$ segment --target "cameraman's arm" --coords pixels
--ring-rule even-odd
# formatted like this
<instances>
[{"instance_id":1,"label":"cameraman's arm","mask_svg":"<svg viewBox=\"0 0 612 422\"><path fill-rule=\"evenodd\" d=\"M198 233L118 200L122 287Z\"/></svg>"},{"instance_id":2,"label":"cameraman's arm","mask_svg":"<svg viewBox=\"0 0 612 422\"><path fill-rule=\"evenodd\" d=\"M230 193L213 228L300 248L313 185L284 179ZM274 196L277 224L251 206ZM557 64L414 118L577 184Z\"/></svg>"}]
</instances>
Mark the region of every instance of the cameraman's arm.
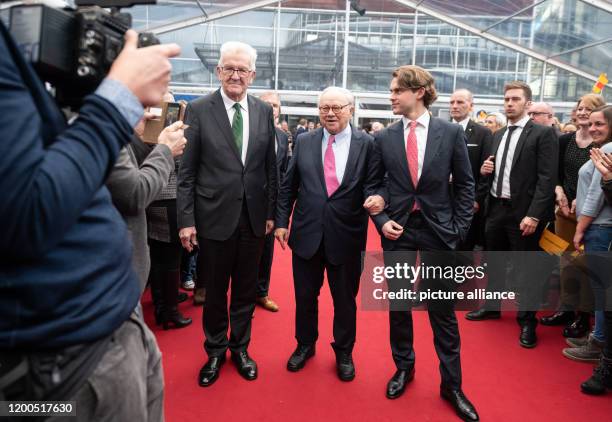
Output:
<instances>
[{"instance_id":1,"label":"cameraman's arm","mask_svg":"<svg viewBox=\"0 0 612 422\"><path fill-rule=\"evenodd\" d=\"M41 106L48 100L41 85L29 90L23 78L36 78L30 68L13 58L4 37L0 37L0 124L3 133L0 139L0 191L4 197L0 204L0 254L34 260L55 245L89 205L115 161L121 147L129 141L135 121L129 115L123 116L114 104L124 103L126 93L132 95L125 85L121 78L106 82L100 88L102 95L93 95L86 98L79 117L72 126L55 136L55 132L61 129L60 113L56 109ZM105 93L106 85L114 88ZM40 115L50 110L52 115ZM146 103L139 96L140 103Z\"/></svg>"}]
</instances>

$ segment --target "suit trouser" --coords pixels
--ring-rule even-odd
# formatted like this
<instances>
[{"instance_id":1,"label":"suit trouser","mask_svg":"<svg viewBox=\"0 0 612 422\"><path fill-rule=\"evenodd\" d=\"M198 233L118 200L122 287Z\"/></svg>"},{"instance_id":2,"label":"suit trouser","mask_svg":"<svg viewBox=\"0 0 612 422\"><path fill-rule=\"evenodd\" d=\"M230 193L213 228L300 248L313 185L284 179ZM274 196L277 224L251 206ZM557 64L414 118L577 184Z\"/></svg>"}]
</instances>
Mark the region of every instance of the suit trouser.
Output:
<instances>
[{"instance_id":1,"label":"suit trouser","mask_svg":"<svg viewBox=\"0 0 612 422\"><path fill-rule=\"evenodd\" d=\"M452 389L461 389L462 379L460 357L460 337L453 301L434 302L428 303L428 314L434 337L434 346L440 362L439 366L442 384ZM421 215L417 212L412 214L405 225L403 235L384 251L419 251L420 262L430 266L445 266L454 264L452 253L433 231ZM413 346L413 324L411 306L405 303L397 309L391 302L389 315L390 333L390 342L393 359L397 368L407 370L414 366L415 360L415 354ZM454 289L453 285L440 280L430 280L420 282L419 290L437 290L442 289L446 291ZM392 281L387 280L389 292L396 291L405 286L396 284ZM416 253L412 257L407 255L409 265L415 265ZM395 265L385 258L385 266Z\"/></svg>"},{"instance_id":2,"label":"suit trouser","mask_svg":"<svg viewBox=\"0 0 612 422\"><path fill-rule=\"evenodd\" d=\"M536 310L540 303L541 295L542 287L546 276L545 271L535 271L526 263L533 261L533 257L528 254L524 254L520 252L529 252L540 251L539 240L544 229L544 224L538 224L535 232L528 236L523 236L519 226L521 221L516 219L511 201L497 199L490 196L490 208L487 219L485 235L486 239L487 251L513 251L509 259L505 254L495 253L487 255L488 265L488 283L487 290L493 292L502 291L506 285L506 280L508 265L511 265L514 277L514 283L518 290L518 304L517 321L521 326L528 325L537 325ZM487 310L499 311L501 307L501 302L497 300L488 300L484 306ZM542 268L546 268L545 263L540 261ZM537 259L544 259L542 255Z\"/></svg>"},{"instance_id":3,"label":"suit trouser","mask_svg":"<svg viewBox=\"0 0 612 422\"><path fill-rule=\"evenodd\" d=\"M351 352L356 339L356 296L358 292L361 270L361 251L355 251L349 259L340 265L333 265L326 257L322 241L321 246L312 258L306 260L295 253L292 254L294 283L296 304L296 338L299 344L310 345L314 344L318 338L318 299L324 278L324 271L327 271L328 281L333 301L334 309L333 330L334 342L332 346L335 351Z\"/></svg>"},{"instance_id":4,"label":"suit trouser","mask_svg":"<svg viewBox=\"0 0 612 422\"><path fill-rule=\"evenodd\" d=\"M244 204L238 225L228 240L218 241L199 237L200 251L198 255L198 275L203 279L206 292L203 315L203 326L206 339L204 345L209 356L221 356L229 346L232 352L245 351L249 345L251 333L251 321L255 305L258 266L265 237L256 237L252 230L246 206ZM228 319L227 296L231 277L231 295ZM227 335L229 325L231 329L229 341Z\"/></svg>"},{"instance_id":5,"label":"suit trouser","mask_svg":"<svg viewBox=\"0 0 612 422\"><path fill-rule=\"evenodd\" d=\"M257 288L257 297L262 298L268 296L269 292L272 262L273 262L274 244L275 239L273 233L269 233L265 238L261 259L259 264Z\"/></svg>"}]
</instances>

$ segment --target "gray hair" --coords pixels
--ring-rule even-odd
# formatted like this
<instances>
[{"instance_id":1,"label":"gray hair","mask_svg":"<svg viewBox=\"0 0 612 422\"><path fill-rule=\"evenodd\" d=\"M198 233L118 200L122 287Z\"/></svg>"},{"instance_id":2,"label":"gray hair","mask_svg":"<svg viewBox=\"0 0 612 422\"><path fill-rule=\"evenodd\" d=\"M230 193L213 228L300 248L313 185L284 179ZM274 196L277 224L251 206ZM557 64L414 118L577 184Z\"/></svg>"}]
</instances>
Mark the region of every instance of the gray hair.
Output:
<instances>
[{"instance_id":1,"label":"gray hair","mask_svg":"<svg viewBox=\"0 0 612 422\"><path fill-rule=\"evenodd\" d=\"M248 55L250 62L250 70L254 71L256 68L255 64L257 59L257 53L255 49L249 45L245 43L236 41L230 41L223 43L220 49L220 55L219 59L218 66L222 67L224 57L229 54L234 54L238 53Z\"/></svg>"},{"instance_id":2,"label":"gray hair","mask_svg":"<svg viewBox=\"0 0 612 422\"><path fill-rule=\"evenodd\" d=\"M473 103L473 96L472 92L467 89L463 88L461 88L456 90L452 93L455 94L463 93L467 96L470 103Z\"/></svg>"},{"instance_id":3,"label":"gray hair","mask_svg":"<svg viewBox=\"0 0 612 422\"><path fill-rule=\"evenodd\" d=\"M261 99L265 98L266 97L274 97L278 100L279 104L281 100L280 98L280 95L275 91L265 91L258 97Z\"/></svg>"},{"instance_id":4,"label":"gray hair","mask_svg":"<svg viewBox=\"0 0 612 422\"><path fill-rule=\"evenodd\" d=\"M495 117L496 123L501 127L502 127L506 126L507 122L507 119L505 115L499 112L492 112L487 114L487 117L491 116Z\"/></svg>"},{"instance_id":5,"label":"gray hair","mask_svg":"<svg viewBox=\"0 0 612 422\"><path fill-rule=\"evenodd\" d=\"M317 104L320 105L321 99L325 94L330 93L332 92L341 94L345 96L349 104L354 105L355 103L354 97L352 93L348 90L344 88L331 86L326 88L319 94Z\"/></svg>"}]
</instances>

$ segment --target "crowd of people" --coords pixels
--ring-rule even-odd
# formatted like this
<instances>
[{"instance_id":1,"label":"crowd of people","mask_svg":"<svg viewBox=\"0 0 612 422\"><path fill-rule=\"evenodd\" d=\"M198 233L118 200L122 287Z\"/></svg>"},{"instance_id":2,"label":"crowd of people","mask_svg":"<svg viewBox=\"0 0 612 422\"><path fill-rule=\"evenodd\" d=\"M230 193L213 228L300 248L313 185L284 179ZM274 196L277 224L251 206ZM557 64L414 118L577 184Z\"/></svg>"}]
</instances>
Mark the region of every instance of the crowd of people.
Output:
<instances>
[{"instance_id":1,"label":"crowd of people","mask_svg":"<svg viewBox=\"0 0 612 422\"><path fill-rule=\"evenodd\" d=\"M202 321L207 359L197 376L200 387L211 387L220 376L228 351L240 375L250 382L258 377L257 361L248 353L254 308L258 305L274 313L280 309L269 293L275 243L291 248L296 307L295 328L296 347L285 365L290 372L302 371L315 353L318 336L318 298L326 272L334 305L333 342L338 379L349 382L357 375L352 353L357 337L356 304L369 221L376 225L384 252L419 252L421 260L445 265L453 262L453 251L540 251L539 240L547 226L568 243L578 263L560 269L561 303L556 313L537 319L534 298L519 296L519 345L528 349L537 346L536 325L562 325L569 347L562 352L571 359L598 364L580 389L587 394L602 394L612 386L612 314L605 305L609 270L591 261L589 253L609 252L612 236L612 110L600 95L586 94L578 100L572 123L560 127L549 104L534 102L529 84L510 80L505 86L503 113L490 113L481 124L472 120L474 98L470 91L460 88L450 96L450 121L433 116L428 109L438 99L433 76L420 66L400 66L389 76L390 103L397 120L386 126L376 121L363 128L353 127L354 95L344 88L328 87L318 96L318 123L301 118L294 132L281 120L281 96L271 91L256 97L247 92L256 75L257 52L247 44L229 41L222 45L216 73L221 85L217 91L186 104L185 119L164 128L154 145L142 141L147 107L174 100L168 90L171 57L179 54L178 45L162 45L136 49L136 33L128 31L125 47L96 93L85 98L77 118L69 126L0 22L0 106L7 112L0 115L4 141L0 145L0 182L6 199L0 206L2 226L0 284L0 400L76 400L79 404L78 420L163 420L163 378L159 348L143 319L139 299L149 284L157 323L165 329L185 327L193 323L178 310L188 296L179 290L193 290L193 305L203 305ZM462 389L459 327L452 301L429 305L428 313L440 366L440 394L464 421L478 421L478 413ZM389 343L395 369L386 386L386 398L398 399L414 377L415 354L411 304L389 303ZM501 318L501 302L490 300L465 315L470 322ZM502 265L489 268L488 290L503 291L508 271ZM387 279L389 291L399 291L403 286ZM439 288L444 282L435 278L427 288ZM578 268L588 268L579 275L568 273ZM514 267L517 280L524 269Z\"/></svg>"}]
</instances>

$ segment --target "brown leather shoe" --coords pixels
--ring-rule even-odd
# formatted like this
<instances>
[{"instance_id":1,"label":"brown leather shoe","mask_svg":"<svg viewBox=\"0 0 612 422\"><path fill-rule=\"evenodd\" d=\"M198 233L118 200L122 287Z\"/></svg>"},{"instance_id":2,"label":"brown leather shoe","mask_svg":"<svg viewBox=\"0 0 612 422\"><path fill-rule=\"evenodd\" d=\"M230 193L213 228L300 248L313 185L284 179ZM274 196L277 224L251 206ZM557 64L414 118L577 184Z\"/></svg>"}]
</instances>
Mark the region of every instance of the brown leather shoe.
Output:
<instances>
[{"instance_id":1,"label":"brown leather shoe","mask_svg":"<svg viewBox=\"0 0 612 422\"><path fill-rule=\"evenodd\" d=\"M204 288L196 288L193 297L193 305L196 306L200 306L204 304L206 295L206 289Z\"/></svg>"},{"instance_id":2,"label":"brown leather shoe","mask_svg":"<svg viewBox=\"0 0 612 422\"><path fill-rule=\"evenodd\" d=\"M278 305L267 296L263 297L261 297L257 298L256 303L265 309L272 312L277 312L279 309Z\"/></svg>"}]
</instances>

